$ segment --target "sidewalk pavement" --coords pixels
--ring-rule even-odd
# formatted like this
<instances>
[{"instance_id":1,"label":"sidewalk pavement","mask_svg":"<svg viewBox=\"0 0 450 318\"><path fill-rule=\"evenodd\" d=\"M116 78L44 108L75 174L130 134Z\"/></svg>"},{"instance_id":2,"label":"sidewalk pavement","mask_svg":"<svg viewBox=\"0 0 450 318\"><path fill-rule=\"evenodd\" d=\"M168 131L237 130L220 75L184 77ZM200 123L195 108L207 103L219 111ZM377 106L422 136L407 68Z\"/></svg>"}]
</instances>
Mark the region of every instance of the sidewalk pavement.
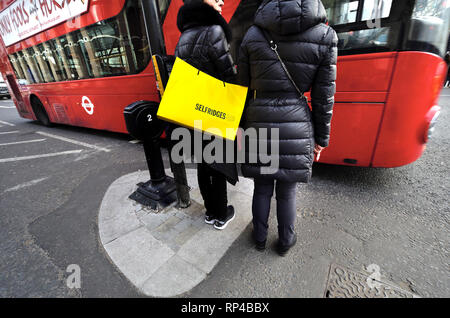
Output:
<instances>
[{"instance_id":1,"label":"sidewalk pavement","mask_svg":"<svg viewBox=\"0 0 450 318\"><path fill-rule=\"evenodd\" d=\"M100 208L98 221L100 240L112 262L143 294L154 297L173 297L187 292L204 280L223 256L231 245L251 222L251 208L253 189L253 181L242 177L235 187L228 184L228 200L235 208L236 218L223 230L218 230L204 222L204 212L203 201L198 187L196 170L186 169L192 204L188 209L177 209L175 203L159 211L148 208L128 198L136 189L139 182L146 182L149 178L149 171L140 171L123 176L111 184L104 197ZM166 174L172 176L170 170L166 170Z\"/></svg>"},{"instance_id":2,"label":"sidewalk pavement","mask_svg":"<svg viewBox=\"0 0 450 318\"><path fill-rule=\"evenodd\" d=\"M140 171L123 176L111 184L104 197L100 208L98 220L100 240L111 261L125 276L134 285L145 295L155 297L173 297L186 293L203 281L219 262L232 244L250 223L252 218L251 212L253 181L242 177L235 187L228 184L228 200L235 208L236 218L223 230L218 230L204 222L204 208L197 181L196 170L186 169L192 204L188 209L177 209L174 204L159 210L152 210L128 198L137 188L137 183L148 181L149 171ZM392 283L383 276L374 276L378 272L371 270L360 271L332 262L325 255L316 260L328 268L328 274L323 270L315 273L326 283L324 297L410 298L418 296ZM308 267L298 268L298 275L312 275ZM311 230L299 232L307 236L311 235ZM319 246L311 247L320 251L320 239ZM166 169L167 176L172 174ZM303 238L304 242L312 240ZM339 243L341 248L344 241Z\"/></svg>"}]
</instances>

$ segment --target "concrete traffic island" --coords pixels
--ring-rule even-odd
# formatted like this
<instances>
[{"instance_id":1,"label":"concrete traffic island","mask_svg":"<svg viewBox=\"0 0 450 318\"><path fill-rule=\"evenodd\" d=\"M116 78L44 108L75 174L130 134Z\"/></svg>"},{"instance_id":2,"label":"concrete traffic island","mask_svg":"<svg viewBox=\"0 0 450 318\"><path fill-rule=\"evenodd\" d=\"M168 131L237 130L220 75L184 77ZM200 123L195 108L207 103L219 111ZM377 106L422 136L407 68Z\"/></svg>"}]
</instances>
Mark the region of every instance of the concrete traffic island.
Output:
<instances>
[{"instance_id":1,"label":"concrete traffic island","mask_svg":"<svg viewBox=\"0 0 450 318\"><path fill-rule=\"evenodd\" d=\"M123 176L111 184L106 193L101 204L98 218L99 234L101 242L112 262L143 294L154 297L173 297L187 292L204 280L224 255L231 245L251 222L251 209L253 189L253 181L242 177L235 187L228 184L228 200L235 208L235 219L223 230L217 230L203 221L205 211L202 198L198 187L196 170L186 169L192 204L188 209L177 209L174 204L160 210L152 210L128 198L136 189L138 183L148 181L149 171L140 171ZM172 176L170 170L166 170L166 174Z\"/></svg>"}]
</instances>

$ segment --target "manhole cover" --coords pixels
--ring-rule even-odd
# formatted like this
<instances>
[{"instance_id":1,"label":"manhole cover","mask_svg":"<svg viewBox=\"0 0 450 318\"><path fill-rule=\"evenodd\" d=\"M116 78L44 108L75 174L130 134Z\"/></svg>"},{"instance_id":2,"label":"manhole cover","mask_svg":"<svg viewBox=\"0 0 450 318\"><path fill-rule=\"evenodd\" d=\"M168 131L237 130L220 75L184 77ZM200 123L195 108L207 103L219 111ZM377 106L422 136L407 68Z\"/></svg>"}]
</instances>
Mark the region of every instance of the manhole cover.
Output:
<instances>
[{"instance_id":1,"label":"manhole cover","mask_svg":"<svg viewBox=\"0 0 450 318\"><path fill-rule=\"evenodd\" d=\"M336 264L332 264L330 268L325 296L327 298L415 298L419 296L404 290L391 283L381 280L372 280L372 275L368 273L354 271Z\"/></svg>"}]
</instances>

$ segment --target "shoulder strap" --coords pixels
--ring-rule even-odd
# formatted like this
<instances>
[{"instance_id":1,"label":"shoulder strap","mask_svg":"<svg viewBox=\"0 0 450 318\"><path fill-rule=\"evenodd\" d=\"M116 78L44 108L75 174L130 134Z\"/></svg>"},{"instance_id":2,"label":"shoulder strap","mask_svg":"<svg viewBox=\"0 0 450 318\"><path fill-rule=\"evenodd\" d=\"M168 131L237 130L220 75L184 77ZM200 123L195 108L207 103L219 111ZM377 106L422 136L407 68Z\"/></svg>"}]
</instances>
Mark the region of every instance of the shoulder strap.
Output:
<instances>
[{"instance_id":1,"label":"shoulder strap","mask_svg":"<svg viewBox=\"0 0 450 318\"><path fill-rule=\"evenodd\" d=\"M262 32L267 41L268 41L271 48L276 54L278 59L281 64L281 65L289 79L301 97L304 97L304 93L299 89L288 70L286 66L282 60L277 50L277 45L271 38L267 31L261 28L260 29Z\"/></svg>"}]
</instances>

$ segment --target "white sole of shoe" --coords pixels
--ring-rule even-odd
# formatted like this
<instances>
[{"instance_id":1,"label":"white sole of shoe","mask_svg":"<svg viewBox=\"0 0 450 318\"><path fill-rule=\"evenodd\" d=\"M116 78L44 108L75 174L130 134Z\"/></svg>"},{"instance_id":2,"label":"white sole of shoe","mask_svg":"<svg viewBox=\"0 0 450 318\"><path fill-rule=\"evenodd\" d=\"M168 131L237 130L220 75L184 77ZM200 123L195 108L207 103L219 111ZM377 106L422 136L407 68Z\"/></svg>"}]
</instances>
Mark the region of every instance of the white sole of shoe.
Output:
<instances>
[{"instance_id":1,"label":"white sole of shoe","mask_svg":"<svg viewBox=\"0 0 450 318\"><path fill-rule=\"evenodd\" d=\"M228 224L235 218L235 213L232 218L226 222L226 223L219 227L220 226L216 226L216 224L214 224L214 228L218 230L222 230L225 229Z\"/></svg>"},{"instance_id":2,"label":"white sole of shoe","mask_svg":"<svg viewBox=\"0 0 450 318\"><path fill-rule=\"evenodd\" d=\"M205 218L205 223L210 225L214 224L216 220L214 219L210 221L207 221Z\"/></svg>"}]
</instances>

